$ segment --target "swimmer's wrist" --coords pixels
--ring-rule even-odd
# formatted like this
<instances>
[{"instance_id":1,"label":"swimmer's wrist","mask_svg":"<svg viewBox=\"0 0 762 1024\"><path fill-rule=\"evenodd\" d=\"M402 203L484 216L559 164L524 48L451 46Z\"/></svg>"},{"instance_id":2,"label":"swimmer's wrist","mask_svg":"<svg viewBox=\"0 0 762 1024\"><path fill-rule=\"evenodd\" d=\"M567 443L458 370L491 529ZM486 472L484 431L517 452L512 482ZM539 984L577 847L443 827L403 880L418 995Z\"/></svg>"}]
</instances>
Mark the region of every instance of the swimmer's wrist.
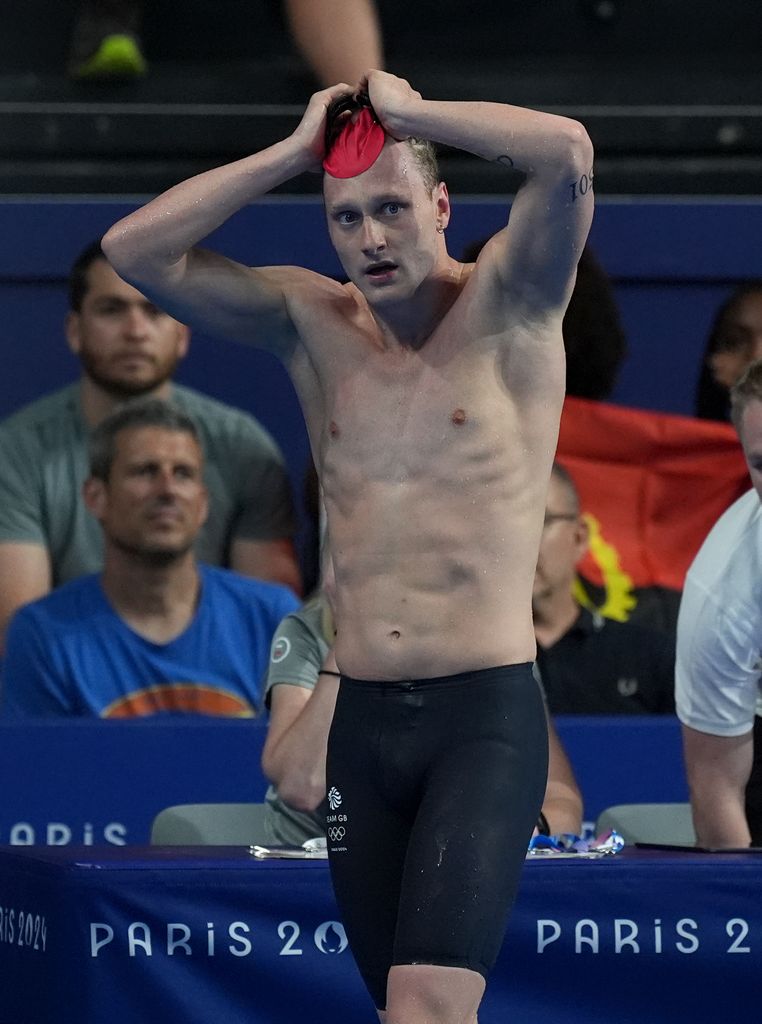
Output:
<instances>
[{"instance_id":1,"label":"swimmer's wrist","mask_svg":"<svg viewBox=\"0 0 762 1024\"><path fill-rule=\"evenodd\" d=\"M307 139L299 135L299 128L291 136L277 144L280 148L289 177L293 177L310 170L314 170L320 163L321 157L314 152Z\"/></svg>"},{"instance_id":2,"label":"swimmer's wrist","mask_svg":"<svg viewBox=\"0 0 762 1024\"><path fill-rule=\"evenodd\" d=\"M395 139L402 140L421 135L421 117L424 111L425 102L419 96L407 101L396 109L383 111L379 116L385 131Z\"/></svg>"}]
</instances>

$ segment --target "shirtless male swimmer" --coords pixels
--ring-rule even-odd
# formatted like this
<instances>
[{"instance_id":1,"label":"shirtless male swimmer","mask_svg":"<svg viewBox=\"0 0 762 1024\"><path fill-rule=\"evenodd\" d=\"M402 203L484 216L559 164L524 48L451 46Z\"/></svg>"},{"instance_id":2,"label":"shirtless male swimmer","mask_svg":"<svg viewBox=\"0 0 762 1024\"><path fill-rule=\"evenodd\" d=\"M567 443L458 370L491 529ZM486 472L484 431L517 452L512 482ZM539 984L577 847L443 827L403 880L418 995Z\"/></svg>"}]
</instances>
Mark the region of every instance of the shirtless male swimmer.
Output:
<instances>
[{"instance_id":1,"label":"shirtless male swimmer","mask_svg":"<svg viewBox=\"0 0 762 1024\"><path fill-rule=\"evenodd\" d=\"M532 587L563 398L565 372L561 325L592 216L592 146L582 125L563 117L496 103L425 101L406 81L372 70L358 93L346 83L314 94L294 134L259 153L184 181L115 225L102 244L116 271L184 323L273 351L286 364L300 397L324 494L336 579L336 657L342 676L329 742L327 777L329 850L333 883L354 957L385 1024L474 1024L487 977L497 955L545 787L547 740L543 700L531 671L535 648L531 609ZM195 246L241 207L324 159L327 110L334 100L366 93L372 106L350 115L328 157L323 190L329 233L350 282L346 286L300 267L249 268ZM486 244L475 265L464 266L448 255L444 235L450 215L448 191L415 138L432 140L526 172L505 226Z\"/></svg>"}]
</instances>

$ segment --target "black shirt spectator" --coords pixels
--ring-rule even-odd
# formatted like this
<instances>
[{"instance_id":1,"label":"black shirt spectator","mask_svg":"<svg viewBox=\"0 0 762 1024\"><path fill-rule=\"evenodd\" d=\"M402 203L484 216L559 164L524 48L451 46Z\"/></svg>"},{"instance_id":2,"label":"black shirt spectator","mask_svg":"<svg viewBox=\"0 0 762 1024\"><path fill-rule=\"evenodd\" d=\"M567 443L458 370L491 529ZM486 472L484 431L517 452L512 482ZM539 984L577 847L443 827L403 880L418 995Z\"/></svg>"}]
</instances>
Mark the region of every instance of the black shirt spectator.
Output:
<instances>
[{"instance_id":1,"label":"black shirt spectator","mask_svg":"<svg viewBox=\"0 0 762 1024\"><path fill-rule=\"evenodd\" d=\"M581 510L579 496L573 480L563 466L556 462L551 473L532 596L533 624L538 647L537 664L546 693L551 713L614 714L670 713L674 711L673 690L675 651L674 633L665 633L644 625L610 620L586 609L575 594L576 568L587 550L589 540L588 523Z\"/></svg>"},{"instance_id":2,"label":"black shirt spectator","mask_svg":"<svg viewBox=\"0 0 762 1024\"><path fill-rule=\"evenodd\" d=\"M563 636L547 649L538 644L537 664L551 714L627 714L674 713L673 681L675 652L673 639L664 633L634 624L615 622L581 607L577 620Z\"/></svg>"}]
</instances>

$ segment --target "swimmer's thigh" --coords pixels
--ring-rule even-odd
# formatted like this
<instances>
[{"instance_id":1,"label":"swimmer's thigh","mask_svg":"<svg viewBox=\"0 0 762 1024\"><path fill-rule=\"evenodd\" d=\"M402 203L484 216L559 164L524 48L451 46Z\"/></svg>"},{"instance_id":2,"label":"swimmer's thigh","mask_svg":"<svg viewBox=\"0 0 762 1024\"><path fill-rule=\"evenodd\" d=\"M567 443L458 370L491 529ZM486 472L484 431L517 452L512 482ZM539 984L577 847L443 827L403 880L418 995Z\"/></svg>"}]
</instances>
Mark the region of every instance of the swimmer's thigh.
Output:
<instances>
[{"instance_id":1,"label":"swimmer's thigh","mask_svg":"<svg viewBox=\"0 0 762 1024\"><path fill-rule=\"evenodd\" d=\"M547 771L547 727L543 701L537 684L531 679L519 684L480 686L478 704L458 716L459 726L444 743L429 770L426 789L409 841L400 901L394 957L394 964L427 963L469 968L486 977L499 952L509 911L514 901L528 845L543 800Z\"/></svg>"},{"instance_id":2,"label":"swimmer's thigh","mask_svg":"<svg viewBox=\"0 0 762 1024\"><path fill-rule=\"evenodd\" d=\"M373 701L365 702L361 695L342 693L341 687L329 738L327 764L327 785L330 804L332 790L334 807L327 811L328 850L333 888L354 959L377 1008L385 1008L387 977L392 961L400 888L410 826L389 806L377 784L371 738L375 735Z\"/></svg>"}]
</instances>

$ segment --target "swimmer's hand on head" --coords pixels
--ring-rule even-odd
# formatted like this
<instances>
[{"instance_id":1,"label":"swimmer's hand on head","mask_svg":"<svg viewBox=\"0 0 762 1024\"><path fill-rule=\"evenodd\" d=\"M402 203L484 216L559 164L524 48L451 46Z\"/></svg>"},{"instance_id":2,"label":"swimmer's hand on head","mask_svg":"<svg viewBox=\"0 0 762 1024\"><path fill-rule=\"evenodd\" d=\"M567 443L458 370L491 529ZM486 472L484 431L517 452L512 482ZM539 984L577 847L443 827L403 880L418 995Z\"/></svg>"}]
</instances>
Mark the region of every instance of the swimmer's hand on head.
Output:
<instances>
[{"instance_id":1,"label":"swimmer's hand on head","mask_svg":"<svg viewBox=\"0 0 762 1024\"><path fill-rule=\"evenodd\" d=\"M330 108L341 111L341 101L350 98L349 108L353 108L355 113L347 111L346 118L356 116L357 107L370 105L372 113L387 134L398 139L409 138L410 132L405 132L406 115L422 101L421 92L416 92L405 79L379 71L369 71L367 75L353 87L342 82L313 94L292 137L309 158L308 170L320 171L327 151L326 127ZM337 128L344 122L340 113Z\"/></svg>"},{"instance_id":2,"label":"swimmer's hand on head","mask_svg":"<svg viewBox=\"0 0 762 1024\"><path fill-rule=\"evenodd\" d=\"M325 153L325 133L327 112L332 103L343 96L353 95L353 87L345 83L339 83L334 86L317 92L311 97L300 122L292 135L292 139L298 143L305 153L311 157L311 163L307 170L320 171Z\"/></svg>"},{"instance_id":3,"label":"swimmer's hand on head","mask_svg":"<svg viewBox=\"0 0 762 1024\"><path fill-rule=\"evenodd\" d=\"M326 157L322 164L328 174L337 178L349 178L363 173L371 167L382 151L387 137L400 141L409 138L412 132L403 126L415 124L415 112L422 105L422 97L412 89L406 81L384 72L371 70L361 80L354 92L340 94L331 102L325 120L325 143Z\"/></svg>"},{"instance_id":4,"label":"swimmer's hand on head","mask_svg":"<svg viewBox=\"0 0 762 1024\"><path fill-rule=\"evenodd\" d=\"M406 129L407 115L423 101L421 94L412 88L406 80L380 70L370 70L360 83L358 91L367 93L373 111L387 134L398 140L407 139L411 133Z\"/></svg>"}]
</instances>

